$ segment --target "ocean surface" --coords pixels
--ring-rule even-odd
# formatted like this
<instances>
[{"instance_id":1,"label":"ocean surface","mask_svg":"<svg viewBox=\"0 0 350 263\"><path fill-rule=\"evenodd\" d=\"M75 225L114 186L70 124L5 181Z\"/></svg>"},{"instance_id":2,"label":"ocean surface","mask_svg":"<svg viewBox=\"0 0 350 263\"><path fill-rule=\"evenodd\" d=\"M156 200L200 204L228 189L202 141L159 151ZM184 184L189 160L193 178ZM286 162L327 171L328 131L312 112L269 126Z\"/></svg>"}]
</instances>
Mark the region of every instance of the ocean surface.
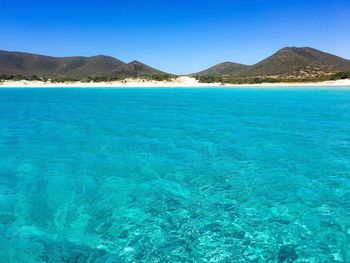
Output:
<instances>
[{"instance_id":1,"label":"ocean surface","mask_svg":"<svg viewBox=\"0 0 350 263\"><path fill-rule=\"evenodd\" d=\"M350 90L338 88L308 89L216 89L0 89L0 262L255 262L350 262Z\"/></svg>"}]
</instances>

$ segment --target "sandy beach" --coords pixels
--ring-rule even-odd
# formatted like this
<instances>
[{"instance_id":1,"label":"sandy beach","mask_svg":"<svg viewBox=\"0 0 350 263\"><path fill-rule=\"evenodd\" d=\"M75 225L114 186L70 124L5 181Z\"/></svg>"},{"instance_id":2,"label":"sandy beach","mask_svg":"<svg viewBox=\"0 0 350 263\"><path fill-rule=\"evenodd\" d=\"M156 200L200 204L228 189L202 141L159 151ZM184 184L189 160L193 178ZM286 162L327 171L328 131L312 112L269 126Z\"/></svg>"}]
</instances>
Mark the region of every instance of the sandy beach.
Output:
<instances>
[{"instance_id":1,"label":"sandy beach","mask_svg":"<svg viewBox=\"0 0 350 263\"><path fill-rule=\"evenodd\" d=\"M301 83L273 83L251 84L237 84L233 85L229 84L213 83L199 83L195 78L185 77L180 77L171 81L151 81L140 79L127 79L123 81L109 82L92 82L88 83L84 82L76 82L56 83L37 81L28 81L24 80L20 81L8 81L0 82L0 88L129 88L181 88L203 88L207 87L218 88L230 88L245 87L249 88L264 87L278 88L283 87L287 88L290 87L337 87L350 87L350 79L332 81Z\"/></svg>"}]
</instances>

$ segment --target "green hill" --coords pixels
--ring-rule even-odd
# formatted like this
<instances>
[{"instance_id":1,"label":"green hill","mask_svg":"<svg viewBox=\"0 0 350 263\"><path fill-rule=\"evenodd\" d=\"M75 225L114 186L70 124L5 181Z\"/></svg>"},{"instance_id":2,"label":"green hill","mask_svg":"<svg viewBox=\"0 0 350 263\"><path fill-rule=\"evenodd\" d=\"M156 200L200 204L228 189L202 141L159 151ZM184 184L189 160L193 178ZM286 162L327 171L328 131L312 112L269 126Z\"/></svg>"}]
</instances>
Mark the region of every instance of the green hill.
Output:
<instances>
[{"instance_id":1,"label":"green hill","mask_svg":"<svg viewBox=\"0 0 350 263\"><path fill-rule=\"evenodd\" d=\"M0 51L0 75L20 75L28 77L35 75L40 77L53 78L67 78L80 79L86 77L107 77L111 76L128 77L151 76L155 74L164 74L164 73L139 62L135 61L127 64L122 61L112 57L107 56L79 57L53 57L26 53L16 52Z\"/></svg>"},{"instance_id":2,"label":"green hill","mask_svg":"<svg viewBox=\"0 0 350 263\"><path fill-rule=\"evenodd\" d=\"M350 70L350 61L343 58L308 47L302 48L290 47L292 48L283 48L276 53L262 61L252 66L246 71L241 74L244 76L279 76L303 78L318 77L325 75Z\"/></svg>"},{"instance_id":3,"label":"green hill","mask_svg":"<svg viewBox=\"0 0 350 263\"><path fill-rule=\"evenodd\" d=\"M308 47L301 48L293 47L288 47L280 50L269 57L253 65L246 65L230 62L221 63L206 70L191 75L196 77L202 82L214 82L218 81L238 83L243 82L277 81L304 80L318 80L329 79L348 76L350 71L350 61L346 59ZM83 57L79 56L71 57L54 57L18 52L0 51L0 75L9 76L16 76L20 75L29 78L33 76L58 80L63 79L74 79L88 81L98 81L141 77L158 80L163 80L168 78L174 76L153 68L138 61L134 61L127 63L112 57L99 55L101 56Z\"/></svg>"},{"instance_id":4,"label":"green hill","mask_svg":"<svg viewBox=\"0 0 350 263\"><path fill-rule=\"evenodd\" d=\"M237 63L229 62L225 62L220 64L219 64L212 67L206 70L205 70L195 74L200 75L208 75L218 77L228 77L237 76L249 68L249 66Z\"/></svg>"},{"instance_id":5,"label":"green hill","mask_svg":"<svg viewBox=\"0 0 350 263\"><path fill-rule=\"evenodd\" d=\"M136 77L151 77L152 75L165 74L167 74L159 70L153 68L140 62L136 60L124 65L115 71L114 70L113 75L121 76Z\"/></svg>"},{"instance_id":6,"label":"green hill","mask_svg":"<svg viewBox=\"0 0 350 263\"><path fill-rule=\"evenodd\" d=\"M291 79L306 79L321 78L326 76L330 76L336 73L350 71L350 61L343 58L308 47L301 48L293 47L288 47L280 50L271 56L253 65L249 66L235 63L227 62L220 64L206 70L200 72L192 75L203 76L213 76L213 77L226 79L249 78L268 78Z\"/></svg>"}]
</instances>

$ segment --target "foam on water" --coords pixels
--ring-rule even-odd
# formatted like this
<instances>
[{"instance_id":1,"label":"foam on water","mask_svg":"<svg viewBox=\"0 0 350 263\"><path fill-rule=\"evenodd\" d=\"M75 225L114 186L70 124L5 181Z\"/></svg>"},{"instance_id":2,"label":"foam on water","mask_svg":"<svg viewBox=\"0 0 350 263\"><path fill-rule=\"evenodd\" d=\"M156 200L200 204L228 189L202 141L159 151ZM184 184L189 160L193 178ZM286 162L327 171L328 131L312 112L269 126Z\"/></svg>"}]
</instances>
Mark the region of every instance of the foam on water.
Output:
<instances>
[{"instance_id":1,"label":"foam on water","mask_svg":"<svg viewBox=\"0 0 350 263\"><path fill-rule=\"evenodd\" d=\"M125 89L48 89L0 89L0 262L350 262L350 90L330 90L206 89L141 90Z\"/></svg>"}]
</instances>

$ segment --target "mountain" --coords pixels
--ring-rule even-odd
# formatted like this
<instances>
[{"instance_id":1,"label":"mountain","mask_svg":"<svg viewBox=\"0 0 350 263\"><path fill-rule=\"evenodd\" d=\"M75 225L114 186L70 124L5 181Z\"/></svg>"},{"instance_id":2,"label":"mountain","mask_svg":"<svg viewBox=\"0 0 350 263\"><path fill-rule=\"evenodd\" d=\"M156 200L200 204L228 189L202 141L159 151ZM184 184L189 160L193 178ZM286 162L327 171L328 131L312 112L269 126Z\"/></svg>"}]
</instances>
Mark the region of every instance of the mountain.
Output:
<instances>
[{"instance_id":1,"label":"mountain","mask_svg":"<svg viewBox=\"0 0 350 263\"><path fill-rule=\"evenodd\" d=\"M279 75L299 77L316 77L322 75L350 70L350 61L343 58L308 47L302 48L292 47L288 47L280 50L271 56L260 62L250 67L248 71L244 72L243 75L252 76L268 76Z\"/></svg>"},{"instance_id":2,"label":"mountain","mask_svg":"<svg viewBox=\"0 0 350 263\"><path fill-rule=\"evenodd\" d=\"M237 63L229 62L225 62L220 64L219 64L212 67L206 70L197 73L197 75L209 75L217 77L229 77L236 76L243 72L249 68L249 66Z\"/></svg>"},{"instance_id":3,"label":"mountain","mask_svg":"<svg viewBox=\"0 0 350 263\"><path fill-rule=\"evenodd\" d=\"M127 64L122 61L112 57L107 56L79 57L81 56L71 57L53 57L26 53L18 52L0 51L0 75L21 75L29 77L36 75L41 77L54 78L75 78L79 79L87 76L96 77L114 76L116 75L126 77L150 76L153 74L158 74L162 72L139 62L135 61Z\"/></svg>"},{"instance_id":4,"label":"mountain","mask_svg":"<svg viewBox=\"0 0 350 263\"><path fill-rule=\"evenodd\" d=\"M308 78L326 76L339 72L350 71L350 61L343 58L308 47L301 48L295 47L287 47L280 50L271 56L251 66L235 67L236 63L225 63L217 65L207 70L197 73L199 75L211 75L224 78L247 77L266 77L270 76L274 77L291 78Z\"/></svg>"},{"instance_id":5,"label":"mountain","mask_svg":"<svg viewBox=\"0 0 350 263\"><path fill-rule=\"evenodd\" d=\"M141 77L145 77L154 75L155 74L165 74L164 72L160 71L142 63L136 60L124 65L114 72L113 74L119 76Z\"/></svg>"},{"instance_id":6,"label":"mountain","mask_svg":"<svg viewBox=\"0 0 350 263\"><path fill-rule=\"evenodd\" d=\"M88 57L74 56L76 57L54 57L18 52L0 51L0 75L21 75L27 77L35 76L50 78L66 78L81 79L85 77L144 77L161 76L161 78L170 75L159 70L155 69L136 60L129 63L124 62L115 58L103 55ZM319 78L342 72L350 72L350 61L343 58L308 47L301 48L295 47L286 47L267 58L251 66L230 62L222 63L193 75L199 76L205 81L209 80L214 81L219 78L224 80L269 77L281 79L302 79Z\"/></svg>"}]
</instances>

